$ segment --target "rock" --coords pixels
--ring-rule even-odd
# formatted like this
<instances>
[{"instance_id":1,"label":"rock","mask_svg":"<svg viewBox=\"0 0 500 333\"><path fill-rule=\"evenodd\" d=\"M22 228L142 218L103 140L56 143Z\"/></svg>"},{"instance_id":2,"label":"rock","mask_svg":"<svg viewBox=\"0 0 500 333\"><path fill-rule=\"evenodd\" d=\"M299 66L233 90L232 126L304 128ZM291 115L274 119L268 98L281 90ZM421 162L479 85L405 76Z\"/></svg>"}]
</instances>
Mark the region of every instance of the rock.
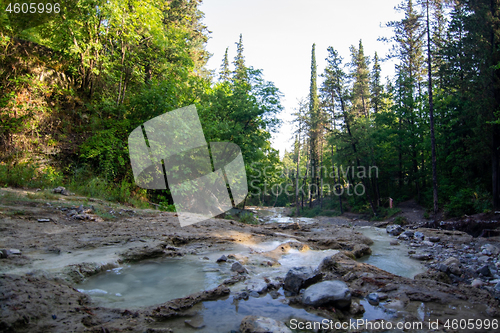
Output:
<instances>
[{"instance_id":1,"label":"rock","mask_svg":"<svg viewBox=\"0 0 500 333\"><path fill-rule=\"evenodd\" d=\"M380 302L381 301L386 300L388 299L388 295L385 293L377 293L379 297Z\"/></svg>"},{"instance_id":2,"label":"rock","mask_svg":"<svg viewBox=\"0 0 500 333\"><path fill-rule=\"evenodd\" d=\"M21 255L21 251L18 249L11 249L7 250L7 255Z\"/></svg>"},{"instance_id":3,"label":"rock","mask_svg":"<svg viewBox=\"0 0 500 333\"><path fill-rule=\"evenodd\" d=\"M490 257L488 256L481 256L478 258L476 259L481 263L485 263L489 261L490 259Z\"/></svg>"},{"instance_id":4,"label":"rock","mask_svg":"<svg viewBox=\"0 0 500 333\"><path fill-rule=\"evenodd\" d=\"M427 239L431 242L435 243L440 241L440 237L430 237Z\"/></svg>"},{"instance_id":5,"label":"rock","mask_svg":"<svg viewBox=\"0 0 500 333\"><path fill-rule=\"evenodd\" d=\"M0 249L0 259L3 259L8 257L8 251L5 249Z\"/></svg>"},{"instance_id":6,"label":"rock","mask_svg":"<svg viewBox=\"0 0 500 333\"><path fill-rule=\"evenodd\" d=\"M315 283L321 280L323 274L315 272L309 267L302 266L304 267L294 267L288 271L284 281L283 289L289 291L294 294L298 294L299 290L303 288L306 288Z\"/></svg>"},{"instance_id":7,"label":"rock","mask_svg":"<svg viewBox=\"0 0 500 333\"><path fill-rule=\"evenodd\" d=\"M223 255L215 261L218 263L223 262L225 262L227 261L227 257L224 255Z\"/></svg>"},{"instance_id":8,"label":"rock","mask_svg":"<svg viewBox=\"0 0 500 333\"><path fill-rule=\"evenodd\" d=\"M49 222L51 221L50 218L43 218L36 220L40 223Z\"/></svg>"},{"instance_id":9,"label":"rock","mask_svg":"<svg viewBox=\"0 0 500 333\"><path fill-rule=\"evenodd\" d=\"M407 236L408 235L403 234L399 235L397 238L400 240L407 241L411 239Z\"/></svg>"},{"instance_id":10,"label":"rock","mask_svg":"<svg viewBox=\"0 0 500 333\"><path fill-rule=\"evenodd\" d=\"M421 240L423 240L425 236L423 236L425 235L421 232L418 231L414 233L414 238Z\"/></svg>"},{"instance_id":11,"label":"rock","mask_svg":"<svg viewBox=\"0 0 500 333\"><path fill-rule=\"evenodd\" d=\"M376 293L370 293L367 298L369 303L372 305L378 305L380 301L379 299L379 295Z\"/></svg>"},{"instance_id":12,"label":"rock","mask_svg":"<svg viewBox=\"0 0 500 333\"><path fill-rule=\"evenodd\" d=\"M442 271L440 272L444 272L446 273L449 269L450 268L446 265L441 263L436 266L437 270Z\"/></svg>"},{"instance_id":13,"label":"rock","mask_svg":"<svg viewBox=\"0 0 500 333\"><path fill-rule=\"evenodd\" d=\"M402 227L398 225L390 225L386 227L386 232L394 236L398 236L404 231Z\"/></svg>"},{"instance_id":14,"label":"rock","mask_svg":"<svg viewBox=\"0 0 500 333\"><path fill-rule=\"evenodd\" d=\"M72 217L78 214L79 213L75 210L70 210L67 215L71 217Z\"/></svg>"},{"instance_id":15,"label":"rock","mask_svg":"<svg viewBox=\"0 0 500 333\"><path fill-rule=\"evenodd\" d=\"M54 194L55 193L60 193L65 190L66 190L65 187L60 186L58 187L57 187L52 190Z\"/></svg>"},{"instance_id":16,"label":"rock","mask_svg":"<svg viewBox=\"0 0 500 333\"><path fill-rule=\"evenodd\" d=\"M500 249L498 247L491 244L485 244L482 248L487 251L496 256L500 254Z\"/></svg>"},{"instance_id":17,"label":"rock","mask_svg":"<svg viewBox=\"0 0 500 333\"><path fill-rule=\"evenodd\" d=\"M354 255L356 258L360 258L364 256L365 255L371 255L372 253L372 252L369 246L365 244L356 244L353 249L352 251Z\"/></svg>"},{"instance_id":18,"label":"rock","mask_svg":"<svg viewBox=\"0 0 500 333\"><path fill-rule=\"evenodd\" d=\"M195 329L201 329L205 327L205 324L203 324L203 321L199 322L192 320L185 320L184 322L186 326L188 326Z\"/></svg>"},{"instance_id":19,"label":"rock","mask_svg":"<svg viewBox=\"0 0 500 333\"><path fill-rule=\"evenodd\" d=\"M237 272L241 274L246 273L247 271L240 262L236 261L238 262L233 263L232 267L231 265L231 270Z\"/></svg>"},{"instance_id":20,"label":"rock","mask_svg":"<svg viewBox=\"0 0 500 333\"><path fill-rule=\"evenodd\" d=\"M405 231L401 234L405 236L408 238L413 238L414 236L414 231L408 230Z\"/></svg>"},{"instance_id":21,"label":"rock","mask_svg":"<svg viewBox=\"0 0 500 333\"><path fill-rule=\"evenodd\" d=\"M417 260L423 261L430 260L433 258L432 255L428 254L413 254L409 256L411 257L410 258Z\"/></svg>"},{"instance_id":22,"label":"rock","mask_svg":"<svg viewBox=\"0 0 500 333\"><path fill-rule=\"evenodd\" d=\"M500 282L498 282L494 287L495 290L499 292L500 292Z\"/></svg>"},{"instance_id":23,"label":"rock","mask_svg":"<svg viewBox=\"0 0 500 333\"><path fill-rule=\"evenodd\" d=\"M452 257L450 257L446 259L443 264L444 264L449 267L453 265L453 264L460 265L460 261L456 258Z\"/></svg>"},{"instance_id":24,"label":"rock","mask_svg":"<svg viewBox=\"0 0 500 333\"><path fill-rule=\"evenodd\" d=\"M54 194L55 193L58 193L62 195L68 196L72 194L67 190L66 189L65 187L60 186L58 187L57 187L52 190Z\"/></svg>"},{"instance_id":25,"label":"rock","mask_svg":"<svg viewBox=\"0 0 500 333\"><path fill-rule=\"evenodd\" d=\"M350 271L351 272L346 273L342 278L345 282L348 282L353 280L357 278L356 274Z\"/></svg>"},{"instance_id":26,"label":"rock","mask_svg":"<svg viewBox=\"0 0 500 333\"><path fill-rule=\"evenodd\" d=\"M475 279L471 282L471 286L474 287L478 288L484 285L483 281L482 281L479 279Z\"/></svg>"},{"instance_id":27,"label":"rock","mask_svg":"<svg viewBox=\"0 0 500 333\"><path fill-rule=\"evenodd\" d=\"M455 264L453 264L448 267L450 272L451 273L457 276L460 276L462 274L462 270L460 269L459 265Z\"/></svg>"},{"instance_id":28,"label":"rock","mask_svg":"<svg viewBox=\"0 0 500 333\"><path fill-rule=\"evenodd\" d=\"M428 241L422 241L422 245L429 246L434 246L435 244L435 243Z\"/></svg>"},{"instance_id":29,"label":"rock","mask_svg":"<svg viewBox=\"0 0 500 333\"><path fill-rule=\"evenodd\" d=\"M84 206L82 205L80 205L77 210L78 214L82 214L84 211Z\"/></svg>"},{"instance_id":30,"label":"rock","mask_svg":"<svg viewBox=\"0 0 500 333\"><path fill-rule=\"evenodd\" d=\"M346 283L338 280L331 281L324 281L313 285L304 290L302 304L317 307L329 304L342 308L349 307L351 303L351 293Z\"/></svg>"},{"instance_id":31,"label":"rock","mask_svg":"<svg viewBox=\"0 0 500 333\"><path fill-rule=\"evenodd\" d=\"M240 329L241 333L266 333L270 332L277 333L292 333L292 331L282 322L275 320L271 318L258 316L245 316L240 325Z\"/></svg>"},{"instance_id":32,"label":"rock","mask_svg":"<svg viewBox=\"0 0 500 333\"><path fill-rule=\"evenodd\" d=\"M336 261L333 257L325 257L322 261L318 267L318 271L329 271L333 270L338 267L338 263Z\"/></svg>"},{"instance_id":33,"label":"rock","mask_svg":"<svg viewBox=\"0 0 500 333\"><path fill-rule=\"evenodd\" d=\"M488 277L492 276L490 269L488 265L484 265L476 271L477 273L482 275L486 277Z\"/></svg>"},{"instance_id":34,"label":"rock","mask_svg":"<svg viewBox=\"0 0 500 333\"><path fill-rule=\"evenodd\" d=\"M354 301L354 302L351 303L350 307L349 312L353 315L361 314L365 312L364 306L360 304L359 303Z\"/></svg>"},{"instance_id":35,"label":"rock","mask_svg":"<svg viewBox=\"0 0 500 333\"><path fill-rule=\"evenodd\" d=\"M373 227L382 228L386 227L387 226L389 222L387 221L381 221L383 222L378 222L373 224Z\"/></svg>"},{"instance_id":36,"label":"rock","mask_svg":"<svg viewBox=\"0 0 500 333\"><path fill-rule=\"evenodd\" d=\"M245 280L245 285L247 285L247 289L251 292L256 292L259 294L261 294L267 291L268 287L268 285L265 281L265 280L257 278L253 278L246 281Z\"/></svg>"},{"instance_id":37,"label":"rock","mask_svg":"<svg viewBox=\"0 0 500 333\"><path fill-rule=\"evenodd\" d=\"M392 240L390 243L390 245L395 246L400 245L400 243L396 240Z\"/></svg>"}]
</instances>

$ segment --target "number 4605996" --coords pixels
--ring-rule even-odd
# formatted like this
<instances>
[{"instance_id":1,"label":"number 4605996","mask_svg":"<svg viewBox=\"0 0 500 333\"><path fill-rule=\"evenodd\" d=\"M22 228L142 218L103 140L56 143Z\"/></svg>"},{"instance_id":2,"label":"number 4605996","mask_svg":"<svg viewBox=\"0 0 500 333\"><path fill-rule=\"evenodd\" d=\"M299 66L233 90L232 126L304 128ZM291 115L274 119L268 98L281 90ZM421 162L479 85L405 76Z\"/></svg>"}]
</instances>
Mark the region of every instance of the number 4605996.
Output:
<instances>
[{"instance_id":1,"label":"number 4605996","mask_svg":"<svg viewBox=\"0 0 500 333\"><path fill-rule=\"evenodd\" d=\"M48 13L48 14L53 12L58 14L60 11L60 4L58 3L53 4L49 3L43 4L45 3L9 3L6 9L6 12L19 14L17 13Z\"/></svg>"}]
</instances>

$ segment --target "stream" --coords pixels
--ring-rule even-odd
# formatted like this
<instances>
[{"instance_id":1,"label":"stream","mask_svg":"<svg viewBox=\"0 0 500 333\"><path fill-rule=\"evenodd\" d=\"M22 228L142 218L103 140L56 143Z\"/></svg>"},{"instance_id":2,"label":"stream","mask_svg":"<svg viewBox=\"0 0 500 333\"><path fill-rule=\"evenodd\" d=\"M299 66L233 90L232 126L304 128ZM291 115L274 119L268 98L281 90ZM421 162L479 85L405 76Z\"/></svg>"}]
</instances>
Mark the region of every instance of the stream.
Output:
<instances>
[{"instance_id":1,"label":"stream","mask_svg":"<svg viewBox=\"0 0 500 333\"><path fill-rule=\"evenodd\" d=\"M168 321L168 326L183 332L227 332L238 329L242 319L248 315L265 316L288 323L293 318L305 321L320 321L324 319L321 315L307 311L301 307L290 305L283 289L270 293L251 293L245 297L235 297L241 292L265 288L264 277L272 281L278 277L284 277L290 268L298 266L308 266L315 269L325 257L335 255L339 250L313 250L308 248L300 248L297 241L291 238L252 244L239 243L220 252L201 253L173 259L149 260L112 269L89 278L77 286L79 291L89 294L100 306L120 308L138 308L161 303L215 287L231 276L230 264L215 262L222 255L232 254L235 259L243 262L249 273L248 278L231 286L231 294L223 299L202 302L194 306L190 312L193 316L176 318ZM359 261L376 266L391 273L411 278L426 269L420 263L404 255L409 249L403 244L395 246L388 245L393 238L383 230L371 227L359 227L359 232L373 240L372 255L363 257ZM314 219L296 218L282 216L282 209L260 210L255 210L263 223L291 223L308 224L318 222ZM366 308L362 318L368 320L393 318L395 314L383 307L384 301L375 307L363 299L359 302ZM290 249L277 258L278 265L270 267L261 263L269 260L269 253L288 242Z\"/></svg>"}]
</instances>

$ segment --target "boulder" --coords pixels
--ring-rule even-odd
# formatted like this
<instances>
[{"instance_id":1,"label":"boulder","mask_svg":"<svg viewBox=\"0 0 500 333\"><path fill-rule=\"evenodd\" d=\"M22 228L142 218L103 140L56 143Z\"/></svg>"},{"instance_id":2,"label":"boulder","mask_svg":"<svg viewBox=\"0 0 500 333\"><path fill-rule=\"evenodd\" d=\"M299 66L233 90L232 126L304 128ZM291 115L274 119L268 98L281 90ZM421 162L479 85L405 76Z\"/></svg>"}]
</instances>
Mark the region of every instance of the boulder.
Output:
<instances>
[{"instance_id":1,"label":"boulder","mask_svg":"<svg viewBox=\"0 0 500 333\"><path fill-rule=\"evenodd\" d=\"M381 221L383 222L378 222L373 224L373 226L379 228L383 228L387 226L389 222L385 221Z\"/></svg>"},{"instance_id":2,"label":"boulder","mask_svg":"<svg viewBox=\"0 0 500 333\"><path fill-rule=\"evenodd\" d=\"M371 293L367 296L368 302L372 305L378 305L380 301L379 296L377 293Z\"/></svg>"},{"instance_id":3,"label":"boulder","mask_svg":"<svg viewBox=\"0 0 500 333\"><path fill-rule=\"evenodd\" d=\"M459 265L455 264L453 264L449 266L449 269L450 273L455 274L453 275L460 276L462 274L462 270L460 269Z\"/></svg>"},{"instance_id":4,"label":"boulder","mask_svg":"<svg viewBox=\"0 0 500 333\"><path fill-rule=\"evenodd\" d=\"M488 277L492 275L490 269L488 265L484 265L476 271L478 274L482 274L483 276Z\"/></svg>"},{"instance_id":5,"label":"boulder","mask_svg":"<svg viewBox=\"0 0 500 333\"><path fill-rule=\"evenodd\" d=\"M277 333L292 333L292 331L282 322L275 320L271 318L258 316L245 316L240 325L240 329L241 333L266 333L270 332Z\"/></svg>"},{"instance_id":6,"label":"boulder","mask_svg":"<svg viewBox=\"0 0 500 333\"><path fill-rule=\"evenodd\" d=\"M360 258L364 256L365 255L371 255L372 253L372 251L368 245L364 244L356 244L353 249L352 251L354 255L356 258Z\"/></svg>"},{"instance_id":7,"label":"boulder","mask_svg":"<svg viewBox=\"0 0 500 333\"><path fill-rule=\"evenodd\" d=\"M491 244L485 244L482 248L487 251L496 256L496 255L500 254L500 249L498 247Z\"/></svg>"},{"instance_id":8,"label":"boulder","mask_svg":"<svg viewBox=\"0 0 500 333\"><path fill-rule=\"evenodd\" d=\"M478 288L484 285L484 282L482 280L478 279L474 279L471 283L471 286L474 287Z\"/></svg>"},{"instance_id":9,"label":"boulder","mask_svg":"<svg viewBox=\"0 0 500 333\"><path fill-rule=\"evenodd\" d=\"M408 238L413 238L414 236L414 231L410 230L407 230L403 232L402 235L406 236Z\"/></svg>"},{"instance_id":10,"label":"boulder","mask_svg":"<svg viewBox=\"0 0 500 333\"><path fill-rule=\"evenodd\" d=\"M428 237L428 240L431 242L435 243L440 241L440 237Z\"/></svg>"},{"instance_id":11,"label":"boulder","mask_svg":"<svg viewBox=\"0 0 500 333\"><path fill-rule=\"evenodd\" d=\"M337 307L342 308L349 307L351 303L351 293L346 283L339 280L334 280L332 281L326 281L315 284L309 287L304 291L302 301L304 305L307 305L317 307L331 304Z\"/></svg>"},{"instance_id":12,"label":"boulder","mask_svg":"<svg viewBox=\"0 0 500 333\"><path fill-rule=\"evenodd\" d=\"M227 257L224 255L223 255L219 258L218 258L216 262L218 263L222 262L226 262L227 261Z\"/></svg>"},{"instance_id":13,"label":"boulder","mask_svg":"<svg viewBox=\"0 0 500 333\"><path fill-rule=\"evenodd\" d=\"M241 274L247 272L246 270L241 263L237 261L238 262L233 263L232 267L231 265L231 270L237 272Z\"/></svg>"},{"instance_id":14,"label":"boulder","mask_svg":"<svg viewBox=\"0 0 500 333\"><path fill-rule=\"evenodd\" d=\"M386 232L389 233L390 235L397 236L398 236L404 231L402 227L398 225L389 225L388 227L387 225Z\"/></svg>"},{"instance_id":15,"label":"boulder","mask_svg":"<svg viewBox=\"0 0 500 333\"><path fill-rule=\"evenodd\" d=\"M289 270L285 278L283 288L288 291L294 294L298 294L299 290L303 288L306 288L322 279L322 274L317 272L313 272L312 268L303 266L304 267L295 267Z\"/></svg>"},{"instance_id":16,"label":"boulder","mask_svg":"<svg viewBox=\"0 0 500 333\"><path fill-rule=\"evenodd\" d=\"M451 257L447 258L443 263L445 265L449 267L454 264L456 265L460 265L460 261L457 258Z\"/></svg>"},{"instance_id":17,"label":"boulder","mask_svg":"<svg viewBox=\"0 0 500 333\"><path fill-rule=\"evenodd\" d=\"M423 240L425 236L423 236L425 235L421 232L418 231L414 233L414 238L419 240Z\"/></svg>"}]
</instances>

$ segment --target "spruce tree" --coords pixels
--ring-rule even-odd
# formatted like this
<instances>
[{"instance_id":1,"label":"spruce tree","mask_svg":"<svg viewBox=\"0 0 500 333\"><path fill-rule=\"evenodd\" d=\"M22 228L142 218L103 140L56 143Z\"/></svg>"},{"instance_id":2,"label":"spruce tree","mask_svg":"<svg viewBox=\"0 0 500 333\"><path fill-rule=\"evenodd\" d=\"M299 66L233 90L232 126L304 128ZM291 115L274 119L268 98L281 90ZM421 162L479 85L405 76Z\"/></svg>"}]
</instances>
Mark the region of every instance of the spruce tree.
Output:
<instances>
[{"instance_id":1,"label":"spruce tree","mask_svg":"<svg viewBox=\"0 0 500 333\"><path fill-rule=\"evenodd\" d=\"M315 44L312 45L311 60L311 77L310 81L309 104L310 132L309 134L310 140L311 175L312 183L316 184L315 190L320 194L319 187L318 171L319 153L319 143L321 116L320 118L319 102L317 90L317 68L315 54ZM311 205L311 200L309 204Z\"/></svg>"},{"instance_id":2,"label":"spruce tree","mask_svg":"<svg viewBox=\"0 0 500 333\"><path fill-rule=\"evenodd\" d=\"M231 73L229 69L228 52L228 48L226 48L219 75L219 80L224 82L230 80L230 75Z\"/></svg>"},{"instance_id":3,"label":"spruce tree","mask_svg":"<svg viewBox=\"0 0 500 333\"><path fill-rule=\"evenodd\" d=\"M364 55L364 51L361 39L357 49L353 46L350 48L352 60L350 64L352 69L351 73L351 77L353 81L352 95L351 100L353 108L353 111L356 117L362 116L369 117L369 113L370 103L369 99L370 95L369 90L369 71L368 67L369 63L369 59Z\"/></svg>"},{"instance_id":4,"label":"spruce tree","mask_svg":"<svg viewBox=\"0 0 500 333\"><path fill-rule=\"evenodd\" d=\"M384 90L381 81L381 69L377 52L375 52L373 62L373 66L371 74L370 90L371 98L371 105L375 114L377 114L382 107Z\"/></svg>"},{"instance_id":5,"label":"spruce tree","mask_svg":"<svg viewBox=\"0 0 500 333\"><path fill-rule=\"evenodd\" d=\"M242 34L240 34L239 39L240 40L236 43L237 47L237 54L234 59L233 63L235 67L233 78L236 82L237 81L243 82L248 80L248 76L247 69L245 65L245 60L243 55L244 47L243 48Z\"/></svg>"}]
</instances>

